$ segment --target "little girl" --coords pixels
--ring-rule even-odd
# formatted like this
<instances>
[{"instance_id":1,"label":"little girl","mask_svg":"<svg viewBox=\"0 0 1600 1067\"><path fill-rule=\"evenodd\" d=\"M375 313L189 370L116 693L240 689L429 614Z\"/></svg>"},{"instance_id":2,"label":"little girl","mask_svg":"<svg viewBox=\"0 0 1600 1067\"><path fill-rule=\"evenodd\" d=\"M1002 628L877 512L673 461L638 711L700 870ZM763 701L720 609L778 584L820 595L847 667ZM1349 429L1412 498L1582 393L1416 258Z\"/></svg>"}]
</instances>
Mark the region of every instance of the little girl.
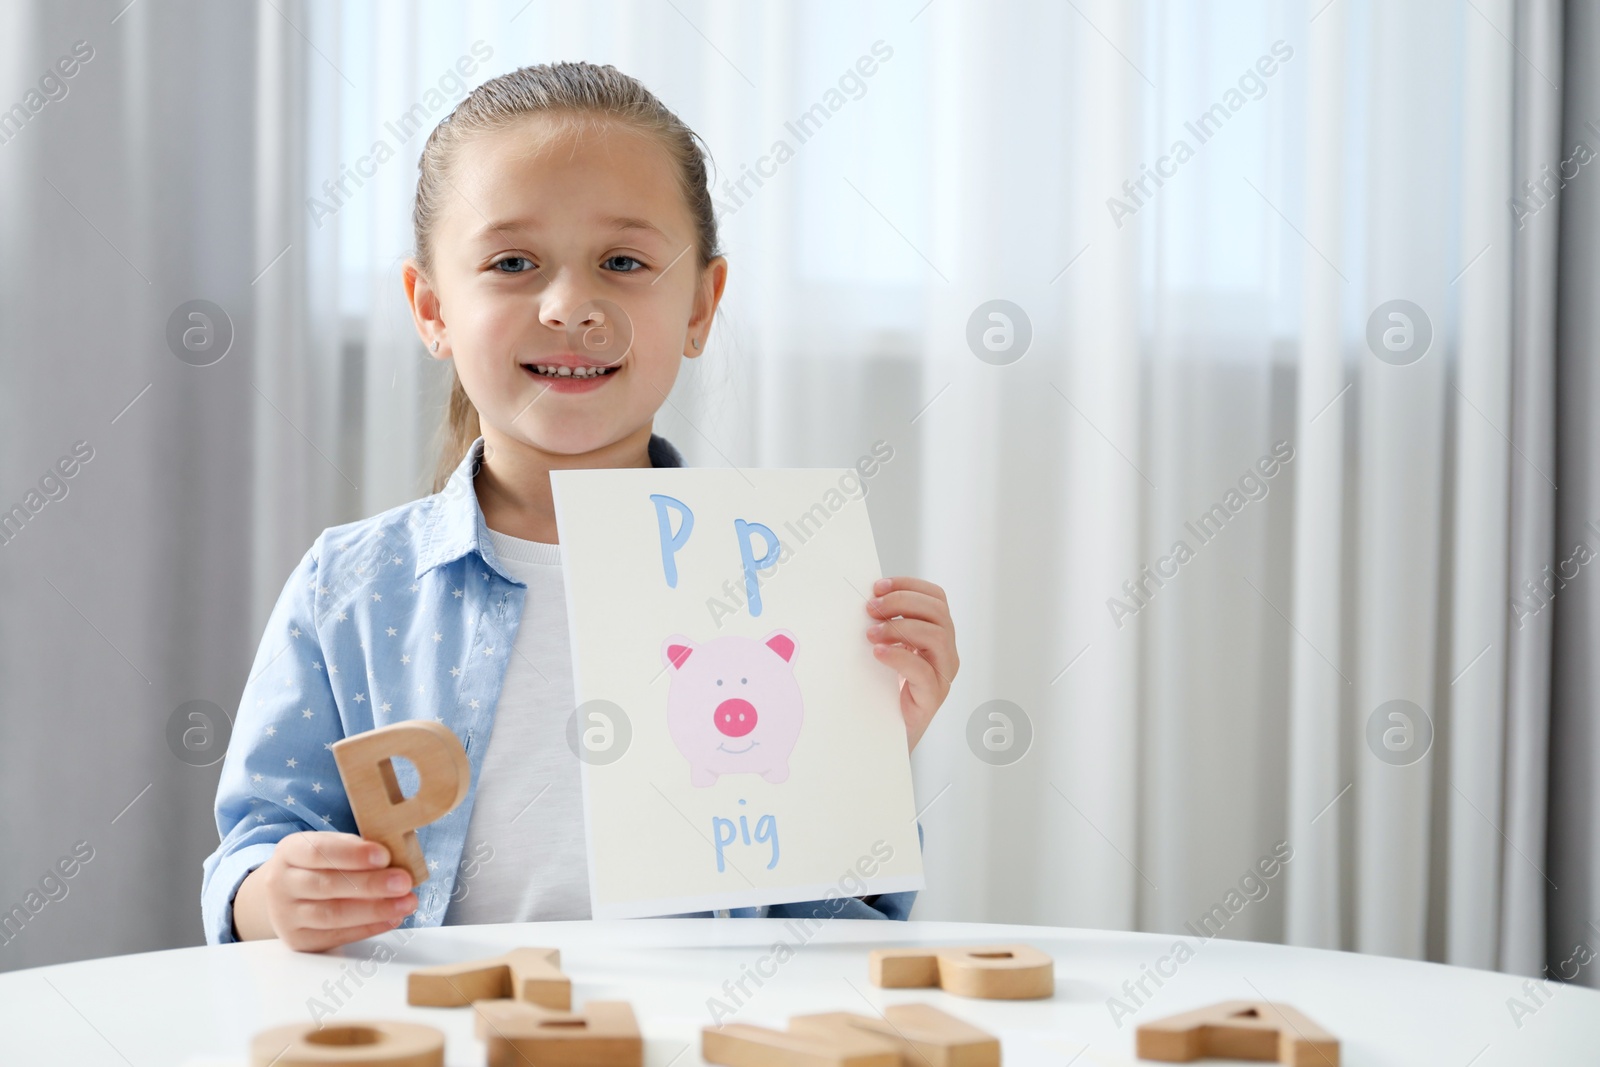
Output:
<instances>
[{"instance_id":1,"label":"little girl","mask_svg":"<svg viewBox=\"0 0 1600 1067\"><path fill-rule=\"evenodd\" d=\"M524 68L484 83L433 130L421 155L413 220L417 252L402 274L418 333L431 354L455 366L444 448L431 496L319 534L290 576L270 618L241 701L215 804L221 844L204 864L203 913L209 943L276 937L296 949L317 952L399 927L590 917L578 762L564 740L574 694L550 470L682 465L681 456L651 428L685 358L700 356L726 281L702 152L692 132L640 83L608 66L567 63ZM462 806L417 834L432 876L418 888L379 845L360 839L330 749L336 741L398 720L439 720L460 736L471 766L471 790ZM903 576L878 581L862 622L877 658L899 672L908 746L914 748L947 694L958 667L951 616L941 587ZM915 894L906 892L732 910L733 915L906 918Z\"/></svg>"}]
</instances>

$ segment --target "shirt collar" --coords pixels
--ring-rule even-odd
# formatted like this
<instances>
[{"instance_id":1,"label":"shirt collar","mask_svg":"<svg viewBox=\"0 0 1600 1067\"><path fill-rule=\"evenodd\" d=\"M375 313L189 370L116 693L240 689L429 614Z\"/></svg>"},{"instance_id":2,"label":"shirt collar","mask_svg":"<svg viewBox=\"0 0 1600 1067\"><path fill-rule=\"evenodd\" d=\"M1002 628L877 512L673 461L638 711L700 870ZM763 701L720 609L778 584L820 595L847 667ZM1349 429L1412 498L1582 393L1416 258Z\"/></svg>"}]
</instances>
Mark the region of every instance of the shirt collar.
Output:
<instances>
[{"instance_id":1,"label":"shirt collar","mask_svg":"<svg viewBox=\"0 0 1600 1067\"><path fill-rule=\"evenodd\" d=\"M441 490L432 497L432 506L425 521L417 556L415 576L419 578L434 567L453 562L474 550L494 570L509 581L522 584L502 568L492 543L473 485L474 476L481 467L485 440L481 434L473 442ZM653 467L683 467L682 456L672 444L658 435L652 434L649 440L648 453Z\"/></svg>"}]
</instances>

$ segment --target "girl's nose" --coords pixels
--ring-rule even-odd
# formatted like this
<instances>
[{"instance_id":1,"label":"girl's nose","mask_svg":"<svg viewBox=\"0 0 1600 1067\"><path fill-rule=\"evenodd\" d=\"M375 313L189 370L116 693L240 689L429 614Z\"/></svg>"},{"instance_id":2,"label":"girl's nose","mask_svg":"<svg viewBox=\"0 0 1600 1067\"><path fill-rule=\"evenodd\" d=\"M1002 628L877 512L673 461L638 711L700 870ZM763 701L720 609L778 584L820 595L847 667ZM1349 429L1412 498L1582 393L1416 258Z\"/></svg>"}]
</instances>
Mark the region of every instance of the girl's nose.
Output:
<instances>
[{"instance_id":1,"label":"girl's nose","mask_svg":"<svg viewBox=\"0 0 1600 1067\"><path fill-rule=\"evenodd\" d=\"M564 305L547 297L541 308L541 319L549 328L565 330L568 348L573 352L603 363L617 363L631 350L633 335L631 320L620 306L609 300L593 299L574 305Z\"/></svg>"},{"instance_id":2,"label":"girl's nose","mask_svg":"<svg viewBox=\"0 0 1600 1067\"><path fill-rule=\"evenodd\" d=\"M592 302L562 291L563 287L557 284L548 287L540 295L540 319L543 324L554 329L563 330L579 329L595 326L593 319L598 310Z\"/></svg>"}]
</instances>

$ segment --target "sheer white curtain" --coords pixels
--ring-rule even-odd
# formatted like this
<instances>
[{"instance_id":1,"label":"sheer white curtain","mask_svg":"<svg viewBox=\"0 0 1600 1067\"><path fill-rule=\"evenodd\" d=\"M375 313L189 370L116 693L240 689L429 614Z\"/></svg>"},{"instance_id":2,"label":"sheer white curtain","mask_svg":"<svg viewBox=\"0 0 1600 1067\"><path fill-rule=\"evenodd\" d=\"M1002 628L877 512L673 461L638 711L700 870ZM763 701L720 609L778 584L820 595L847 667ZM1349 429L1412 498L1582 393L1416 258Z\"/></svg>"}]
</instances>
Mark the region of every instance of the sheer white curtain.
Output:
<instances>
[{"instance_id":1,"label":"sheer white curtain","mask_svg":"<svg viewBox=\"0 0 1600 1067\"><path fill-rule=\"evenodd\" d=\"M263 620L283 574L328 518L367 515L425 492L444 377L417 343L400 291L418 152L428 130L469 86L525 63L575 58L611 63L646 82L712 146L732 278L706 358L690 362L656 424L697 465L846 465L883 438L896 452L869 496L884 567L944 584L955 610L963 671L915 759L929 879L915 915L1178 931L1207 914L1281 840L1294 854L1266 895L1230 917L1225 934L1536 971L1543 960L1544 702L1550 633L1506 629L1508 587L1538 573L1549 536L1537 379L1552 367L1554 210L1515 230L1506 199L1556 151L1561 20L1554 2L1253 2L895 3L411 3L292 4L261 12L261 172L289 183L259 208L260 244L287 248L257 324L261 391L295 396L294 428L263 423L256 495L272 533L256 554L255 615ZM968 743L969 716L989 700L1012 701L1032 725L1031 749L1008 766L982 762ZM1385 363L1368 344L1368 317L1392 299L1422 307L1433 338L1421 359ZM968 338L973 312L992 299L1021 307L1032 335L1026 355L1004 366L980 360ZM1411 701L1433 726L1432 748L1415 762L1386 762L1368 742L1370 717L1393 700ZM364 174L317 223L306 201L348 171ZM477 45L492 55L455 89L449 74ZM802 144L789 125L817 104L827 116ZM1231 517L1213 537L1190 530L1216 504ZM404 138L397 119L420 107L426 122ZM384 140L393 158L361 165Z\"/></svg>"}]
</instances>

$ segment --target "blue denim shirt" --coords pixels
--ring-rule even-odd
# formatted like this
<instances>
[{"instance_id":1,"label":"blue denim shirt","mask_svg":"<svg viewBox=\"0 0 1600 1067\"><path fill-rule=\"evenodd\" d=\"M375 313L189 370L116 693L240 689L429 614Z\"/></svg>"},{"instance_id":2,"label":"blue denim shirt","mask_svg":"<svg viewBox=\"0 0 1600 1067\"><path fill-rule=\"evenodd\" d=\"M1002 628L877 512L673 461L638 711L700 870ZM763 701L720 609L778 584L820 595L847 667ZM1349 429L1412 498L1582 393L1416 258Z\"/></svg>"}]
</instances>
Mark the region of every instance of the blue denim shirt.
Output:
<instances>
[{"instance_id":1,"label":"blue denim shirt","mask_svg":"<svg viewBox=\"0 0 1600 1067\"><path fill-rule=\"evenodd\" d=\"M431 877L418 888L419 906L401 926L440 926L456 882L479 777L510 653L520 623L527 587L500 567L472 484L485 447L480 435L440 492L363 520L323 530L294 569L272 611L241 698L214 805L220 843L203 864L202 911L208 943L236 941L231 910L236 889L249 872L267 860L279 839L304 830L358 832L330 748L343 738L398 721L431 718L450 727L462 741L471 767L471 788L465 801L442 819L416 831ZM915 890L860 898L829 894L826 900L730 909L733 917L908 918ZM667 440L652 434L648 450L654 466L682 466L681 456ZM395 768L406 795L416 789L415 769L405 763Z\"/></svg>"}]
</instances>

